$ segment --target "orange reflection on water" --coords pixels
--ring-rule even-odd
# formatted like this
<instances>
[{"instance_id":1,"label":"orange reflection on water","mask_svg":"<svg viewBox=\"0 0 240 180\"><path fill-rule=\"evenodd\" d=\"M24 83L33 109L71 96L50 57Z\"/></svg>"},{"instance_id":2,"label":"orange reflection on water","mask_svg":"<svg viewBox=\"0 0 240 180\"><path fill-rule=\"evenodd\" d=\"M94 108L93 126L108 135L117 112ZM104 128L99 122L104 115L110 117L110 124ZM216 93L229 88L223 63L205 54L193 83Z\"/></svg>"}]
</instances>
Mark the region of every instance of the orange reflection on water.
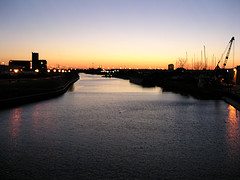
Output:
<instances>
[{"instance_id":1,"label":"orange reflection on water","mask_svg":"<svg viewBox=\"0 0 240 180\"><path fill-rule=\"evenodd\" d=\"M52 128L50 132L52 132L54 128L54 127L51 120L54 118L51 114L51 112L50 110L44 111L42 110L44 109L42 104L35 104L32 110L32 116L33 120L32 129L36 137L40 135L41 135L42 128L48 129ZM51 104L44 104L45 107L48 106L50 107L45 109L50 109ZM43 114L44 112L44 116Z\"/></svg>"},{"instance_id":2,"label":"orange reflection on water","mask_svg":"<svg viewBox=\"0 0 240 180\"><path fill-rule=\"evenodd\" d=\"M239 150L240 144L240 114L238 110L233 107L234 106L229 105L228 110L229 113L227 119L226 118L227 127L226 125L227 130L226 139L228 146L228 154L233 158L235 158L240 157L240 148Z\"/></svg>"},{"instance_id":3,"label":"orange reflection on water","mask_svg":"<svg viewBox=\"0 0 240 180\"><path fill-rule=\"evenodd\" d=\"M21 108L17 108L15 109L11 112L10 120L9 131L9 132L12 138L12 142L15 147L17 143L17 141L16 140L18 136L21 123L20 124L21 118L22 110Z\"/></svg>"},{"instance_id":4,"label":"orange reflection on water","mask_svg":"<svg viewBox=\"0 0 240 180\"><path fill-rule=\"evenodd\" d=\"M38 104L34 106L33 110L32 114L33 113L32 115L33 119L33 130L35 135L37 135L39 133L38 128L39 130L39 125L41 117L40 108L41 110L41 105Z\"/></svg>"}]
</instances>

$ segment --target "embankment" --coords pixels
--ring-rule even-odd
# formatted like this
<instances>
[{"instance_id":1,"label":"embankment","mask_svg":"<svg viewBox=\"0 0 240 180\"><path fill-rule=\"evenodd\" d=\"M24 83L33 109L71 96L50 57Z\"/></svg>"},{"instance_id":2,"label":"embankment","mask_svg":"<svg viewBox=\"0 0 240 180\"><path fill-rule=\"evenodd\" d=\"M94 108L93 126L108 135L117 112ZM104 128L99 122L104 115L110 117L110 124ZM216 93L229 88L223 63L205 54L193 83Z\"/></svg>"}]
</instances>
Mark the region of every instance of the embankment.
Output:
<instances>
[{"instance_id":1,"label":"embankment","mask_svg":"<svg viewBox=\"0 0 240 180\"><path fill-rule=\"evenodd\" d=\"M129 79L131 83L137 84L142 86L149 87L159 86L159 87L163 88L163 91L170 91L178 93L185 95L189 95L195 98L200 99L222 99L231 105L240 110L240 85L228 85L218 84L214 82L212 77L215 71L209 70L192 70L178 69L173 71L161 70L120 70L112 74L114 78L115 77Z\"/></svg>"},{"instance_id":2,"label":"embankment","mask_svg":"<svg viewBox=\"0 0 240 180\"><path fill-rule=\"evenodd\" d=\"M0 79L0 109L11 107L18 105L32 102L41 100L55 97L60 95L66 92L71 85L76 82L79 78L79 76L77 72L73 72L69 73L55 74L45 77L41 77L23 78L24 77L19 78L15 77L16 78L6 79Z\"/></svg>"}]
</instances>

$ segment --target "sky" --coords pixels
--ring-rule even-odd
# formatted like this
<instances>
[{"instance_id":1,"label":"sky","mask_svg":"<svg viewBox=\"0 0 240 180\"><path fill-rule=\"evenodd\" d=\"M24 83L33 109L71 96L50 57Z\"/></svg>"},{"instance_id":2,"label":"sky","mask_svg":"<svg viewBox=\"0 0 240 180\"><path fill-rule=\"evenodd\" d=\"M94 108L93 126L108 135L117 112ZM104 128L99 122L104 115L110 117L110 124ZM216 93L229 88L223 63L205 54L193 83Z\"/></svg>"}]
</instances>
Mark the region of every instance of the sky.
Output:
<instances>
[{"instance_id":1,"label":"sky","mask_svg":"<svg viewBox=\"0 0 240 180\"><path fill-rule=\"evenodd\" d=\"M10 59L18 60L31 60L31 52L38 52L41 59L46 59L48 62L48 67L59 66L83 68L96 68L99 66L106 68L167 68L168 64L176 64L181 59L187 59L185 67L191 69L201 62L205 63L205 55L208 68L213 68L221 57L223 63L225 56L224 52L233 35L235 39L227 65L227 67L232 67L240 64L240 0L0 0L0 62L7 64Z\"/></svg>"}]
</instances>

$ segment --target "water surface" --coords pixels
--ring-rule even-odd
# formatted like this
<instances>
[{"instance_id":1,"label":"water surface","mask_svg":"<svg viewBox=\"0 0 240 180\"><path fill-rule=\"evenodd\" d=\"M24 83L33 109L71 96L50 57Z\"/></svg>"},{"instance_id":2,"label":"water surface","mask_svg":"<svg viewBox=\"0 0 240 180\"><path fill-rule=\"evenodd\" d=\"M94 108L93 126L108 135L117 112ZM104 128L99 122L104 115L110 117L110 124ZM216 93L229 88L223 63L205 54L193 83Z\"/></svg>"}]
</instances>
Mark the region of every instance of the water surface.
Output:
<instances>
[{"instance_id":1,"label":"water surface","mask_svg":"<svg viewBox=\"0 0 240 180\"><path fill-rule=\"evenodd\" d=\"M223 101L209 100L199 100L186 96L169 92L164 94L161 88L144 88L130 83L126 80L111 78L103 78L99 76L80 74L81 78L67 93L60 97L0 111L0 175L9 178L42 179L68 179L72 178L95 179L106 179L110 178L125 179L219 179L237 179L240 175L240 114L236 109Z\"/></svg>"}]
</instances>

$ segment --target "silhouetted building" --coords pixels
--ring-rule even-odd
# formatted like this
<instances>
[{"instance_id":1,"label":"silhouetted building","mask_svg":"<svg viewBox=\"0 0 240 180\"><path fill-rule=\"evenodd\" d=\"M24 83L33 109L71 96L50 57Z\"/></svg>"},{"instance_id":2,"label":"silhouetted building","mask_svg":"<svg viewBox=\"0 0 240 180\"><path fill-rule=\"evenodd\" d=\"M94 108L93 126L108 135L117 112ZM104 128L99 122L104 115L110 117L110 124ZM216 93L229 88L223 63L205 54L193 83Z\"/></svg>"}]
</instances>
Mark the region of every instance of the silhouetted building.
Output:
<instances>
[{"instance_id":1,"label":"silhouetted building","mask_svg":"<svg viewBox=\"0 0 240 180\"><path fill-rule=\"evenodd\" d=\"M39 60L38 64L39 62L38 66L40 71L43 70L47 70L47 61L45 60Z\"/></svg>"},{"instance_id":2,"label":"silhouetted building","mask_svg":"<svg viewBox=\"0 0 240 180\"><path fill-rule=\"evenodd\" d=\"M0 65L0 72L8 71L9 70L9 66L5 65Z\"/></svg>"},{"instance_id":3,"label":"silhouetted building","mask_svg":"<svg viewBox=\"0 0 240 180\"><path fill-rule=\"evenodd\" d=\"M174 65L173 64L169 64L168 66L168 70L173 71L174 69Z\"/></svg>"},{"instance_id":4,"label":"silhouetted building","mask_svg":"<svg viewBox=\"0 0 240 180\"><path fill-rule=\"evenodd\" d=\"M34 71L39 70L36 72L43 72L47 71L47 61L45 60L39 60L39 54L37 53L32 52L32 70ZM10 60L9 63L9 67L10 71L14 69L18 69L20 71L29 71L30 69L31 61L19 60Z\"/></svg>"},{"instance_id":5,"label":"silhouetted building","mask_svg":"<svg viewBox=\"0 0 240 180\"><path fill-rule=\"evenodd\" d=\"M9 63L9 67L10 71L12 69L19 69L21 71L29 71L30 69L30 61L18 60L10 60Z\"/></svg>"},{"instance_id":6,"label":"silhouetted building","mask_svg":"<svg viewBox=\"0 0 240 180\"><path fill-rule=\"evenodd\" d=\"M237 66L237 70L236 74L237 72L236 77L236 84L240 85L240 66Z\"/></svg>"},{"instance_id":7,"label":"silhouetted building","mask_svg":"<svg viewBox=\"0 0 240 180\"><path fill-rule=\"evenodd\" d=\"M37 53L32 52L32 61L38 61L39 59L39 54Z\"/></svg>"},{"instance_id":8,"label":"silhouetted building","mask_svg":"<svg viewBox=\"0 0 240 180\"><path fill-rule=\"evenodd\" d=\"M47 61L45 60L39 60L39 54L37 53L32 52L32 69L35 71L37 68L39 71L43 71L47 70Z\"/></svg>"}]
</instances>

